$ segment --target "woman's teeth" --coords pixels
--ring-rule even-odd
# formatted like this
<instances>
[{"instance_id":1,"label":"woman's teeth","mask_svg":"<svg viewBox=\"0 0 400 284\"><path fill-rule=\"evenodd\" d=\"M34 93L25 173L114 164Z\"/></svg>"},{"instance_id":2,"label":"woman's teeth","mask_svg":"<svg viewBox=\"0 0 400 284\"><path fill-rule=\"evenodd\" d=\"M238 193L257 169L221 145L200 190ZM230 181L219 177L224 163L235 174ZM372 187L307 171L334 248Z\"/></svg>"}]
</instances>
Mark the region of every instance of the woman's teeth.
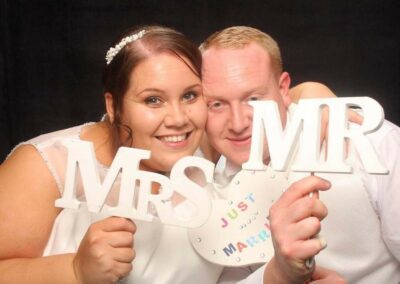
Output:
<instances>
[{"instance_id":1,"label":"woman's teeth","mask_svg":"<svg viewBox=\"0 0 400 284\"><path fill-rule=\"evenodd\" d=\"M184 135L170 136L165 136L160 138L160 140L164 141L165 142L180 142L184 140L185 140L187 135L185 133Z\"/></svg>"}]
</instances>

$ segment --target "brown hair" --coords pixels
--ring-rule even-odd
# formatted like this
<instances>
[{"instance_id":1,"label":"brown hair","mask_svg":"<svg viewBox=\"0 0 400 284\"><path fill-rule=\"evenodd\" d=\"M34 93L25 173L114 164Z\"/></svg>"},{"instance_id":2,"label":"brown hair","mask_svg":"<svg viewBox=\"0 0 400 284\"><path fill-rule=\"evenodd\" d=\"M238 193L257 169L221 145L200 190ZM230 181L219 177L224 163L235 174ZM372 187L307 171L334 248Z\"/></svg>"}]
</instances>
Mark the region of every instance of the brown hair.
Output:
<instances>
[{"instance_id":1,"label":"brown hair","mask_svg":"<svg viewBox=\"0 0 400 284\"><path fill-rule=\"evenodd\" d=\"M183 61L195 75L201 78L201 67L202 63L201 54L196 45L193 43L181 33L173 29L161 26L140 26L142 27L132 28L125 32L110 45L114 46L122 41L125 37L136 34L143 30L145 31L143 36L138 39L127 44L116 54L109 64L105 65L102 79L104 91L109 93L113 96L114 119L111 125L116 146L117 148L128 141L120 141L119 134L122 129L127 131L130 142L132 138L132 131L128 126L121 123L122 105L123 98L129 87L131 74L138 65L147 58L165 52L173 54Z\"/></svg>"},{"instance_id":2,"label":"brown hair","mask_svg":"<svg viewBox=\"0 0 400 284\"><path fill-rule=\"evenodd\" d=\"M215 32L210 36L200 45L199 49L203 52L212 47L219 48L229 48L238 49L243 48L248 45L252 43L256 43L266 50L269 55L271 59L271 65L272 69L277 77L279 77L283 71L281 53L279 47L277 43L272 37L265 33L255 28L250 27L246 26L233 26L220 31Z\"/></svg>"}]
</instances>

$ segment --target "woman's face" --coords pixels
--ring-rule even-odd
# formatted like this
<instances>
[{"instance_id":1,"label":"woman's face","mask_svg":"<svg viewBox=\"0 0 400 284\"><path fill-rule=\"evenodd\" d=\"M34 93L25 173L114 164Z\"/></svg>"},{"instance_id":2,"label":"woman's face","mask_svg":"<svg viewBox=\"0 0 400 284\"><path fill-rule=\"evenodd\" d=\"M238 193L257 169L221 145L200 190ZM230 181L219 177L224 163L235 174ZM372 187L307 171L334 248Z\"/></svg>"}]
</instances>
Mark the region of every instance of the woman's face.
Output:
<instances>
[{"instance_id":1,"label":"woman's face","mask_svg":"<svg viewBox=\"0 0 400 284\"><path fill-rule=\"evenodd\" d=\"M151 171L169 171L177 160L185 156L192 155L199 145L205 126L207 112L205 102L203 101L201 81L179 57L168 53L162 53L150 57L139 64L131 73L129 87L123 98L121 117L121 123L131 127L133 137L132 147L151 150L151 159L142 161L141 169ZM112 98L108 95L107 104L112 103Z\"/></svg>"}]
</instances>

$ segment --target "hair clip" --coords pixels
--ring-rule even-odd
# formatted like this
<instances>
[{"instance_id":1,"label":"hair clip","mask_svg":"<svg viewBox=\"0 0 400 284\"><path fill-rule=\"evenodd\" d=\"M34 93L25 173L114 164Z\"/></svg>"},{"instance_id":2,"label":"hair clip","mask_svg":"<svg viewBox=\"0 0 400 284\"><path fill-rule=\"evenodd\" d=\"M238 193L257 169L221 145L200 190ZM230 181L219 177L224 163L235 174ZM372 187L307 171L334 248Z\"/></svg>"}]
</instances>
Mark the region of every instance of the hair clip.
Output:
<instances>
[{"instance_id":1,"label":"hair clip","mask_svg":"<svg viewBox=\"0 0 400 284\"><path fill-rule=\"evenodd\" d=\"M129 43L130 43L139 39L142 38L145 33L145 30L141 30L141 31L135 34L128 36L124 38L116 45L108 50L105 57L107 65L109 65L113 59L120 51L123 48Z\"/></svg>"}]
</instances>

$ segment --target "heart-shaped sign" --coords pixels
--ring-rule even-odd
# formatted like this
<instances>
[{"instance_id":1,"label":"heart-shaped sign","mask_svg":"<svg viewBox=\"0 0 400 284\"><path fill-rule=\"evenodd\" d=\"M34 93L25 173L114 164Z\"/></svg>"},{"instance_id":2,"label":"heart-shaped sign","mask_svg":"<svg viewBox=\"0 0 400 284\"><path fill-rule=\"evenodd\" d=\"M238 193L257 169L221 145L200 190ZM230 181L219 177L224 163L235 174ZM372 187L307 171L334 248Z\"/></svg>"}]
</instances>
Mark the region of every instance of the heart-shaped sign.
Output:
<instances>
[{"instance_id":1,"label":"heart-shaped sign","mask_svg":"<svg viewBox=\"0 0 400 284\"><path fill-rule=\"evenodd\" d=\"M285 173L273 171L269 166L265 171L254 171L242 170L236 175L226 189L227 193L227 199L217 199L212 201L212 211L208 220L205 224L198 228L189 230L189 237L192 244L195 249L199 254L210 262L225 266L242 266L267 262L273 256L274 252L270 231L268 218L270 206L277 200L284 190L288 188L288 181Z\"/></svg>"}]
</instances>

